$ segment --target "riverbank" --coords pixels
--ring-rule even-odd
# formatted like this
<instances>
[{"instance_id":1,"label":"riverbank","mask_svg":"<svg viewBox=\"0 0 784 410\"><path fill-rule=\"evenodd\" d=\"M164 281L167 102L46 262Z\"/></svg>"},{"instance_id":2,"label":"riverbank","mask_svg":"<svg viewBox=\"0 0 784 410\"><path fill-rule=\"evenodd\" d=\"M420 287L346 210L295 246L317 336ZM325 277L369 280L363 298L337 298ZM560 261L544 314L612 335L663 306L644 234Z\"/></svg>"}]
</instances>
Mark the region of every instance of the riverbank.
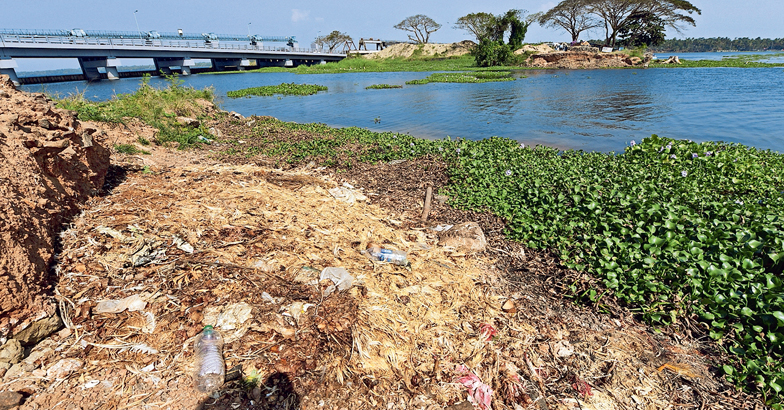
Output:
<instances>
[{"instance_id":1,"label":"riverbank","mask_svg":"<svg viewBox=\"0 0 784 410\"><path fill-rule=\"evenodd\" d=\"M496 409L535 404L540 408L666 407L675 404L709 408L753 408L755 403L726 384L715 368L722 363L739 363L702 338L707 332L685 293L661 288L630 294L677 295L685 303L672 305L625 300L615 293L640 286L617 276L621 289L609 285L600 254L618 249L578 240L595 236L587 226L573 225L572 216L592 226L601 215L617 215L602 198L626 198L626 207L643 210L628 222L659 228L673 222L644 220L665 213L647 211L665 196L633 178L649 181L677 163L668 157L697 148L701 158L687 172L704 191L706 177L723 190L728 186L714 167L736 158L744 171L731 173L740 189L781 202L767 190L780 188L780 158L769 154L761 171L742 148L676 143L663 154L655 150L669 141L649 140L629 152L630 163L614 162L605 154L559 156L551 149L524 147L499 138L484 141L420 140L407 135L372 132L357 128L333 129L322 125L284 123L268 117L246 117L218 111L203 103L181 105L202 108L177 121L175 110L150 110L150 119L185 135L204 130L210 145L197 138L170 139L170 134L116 116L132 107L69 102L83 115L101 115L125 132L112 138L115 173L108 191L90 201L62 237L56 288L67 328L32 349L2 388L25 393L24 408L56 406L61 399L116 408L146 405L175 408L274 407L443 408L492 389L488 399ZM192 356L188 340L220 313L228 341L224 354L230 367L241 369L214 400L197 396L189 389ZM447 244L447 237L429 228L471 221L480 225L488 246L481 252ZM370 241L408 252L410 269L372 263L360 253ZM318 282L320 269L331 266L345 267L355 280L352 289L324 296L330 282ZM629 175L628 188L644 188L632 197L602 194L591 175ZM146 303L141 312L97 313L95 303L137 295ZM422 222L424 192L429 185L441 196L434 197L427 222ZM679 312L674 324L652 315L669 309ZM658 186L678 192L697 185L678 186L669 177ZM124 144L151 154L131 155L116 152ZM653 272L671 263L659 252ZM555 238L566 246L537 251ZM757 235L755 250L773 246ZM743 218L752 221L759 208L748 208ZM659 323L657 332L634 316ZM739 340L729 333L721 338L729 346ZM710 204L711 191L693 201ZM556 225L581 231L546 231ZM701 260L721 258L705 250ZM651 253L668 247L655 241ZM175 88L166 95L190 95ZM352 206L339 198L359 199Z\"/></svg>"}]
</instances>

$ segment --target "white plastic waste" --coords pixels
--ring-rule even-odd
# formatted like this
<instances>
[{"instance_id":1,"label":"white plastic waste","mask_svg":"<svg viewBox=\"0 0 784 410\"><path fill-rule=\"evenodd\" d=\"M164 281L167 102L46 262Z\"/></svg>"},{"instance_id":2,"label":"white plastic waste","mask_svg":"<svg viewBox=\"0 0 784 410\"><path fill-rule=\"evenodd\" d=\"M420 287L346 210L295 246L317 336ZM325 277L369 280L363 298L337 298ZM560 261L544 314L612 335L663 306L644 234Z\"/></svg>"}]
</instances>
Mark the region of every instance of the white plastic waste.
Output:
<instances>
[{"instance_id":1,"label":"white plastic waste","mask_svg":"<svg viewBox=\"0 0 784 410\"><path fill-rule=\"evenodd\" d=\"M120 313L127 309L129 311L139 311L145 309L147 302L143 301L139 295L137 294L118 300L107 300L99 302L94 309L94 313Z\"/></svg>"}]
</instances>

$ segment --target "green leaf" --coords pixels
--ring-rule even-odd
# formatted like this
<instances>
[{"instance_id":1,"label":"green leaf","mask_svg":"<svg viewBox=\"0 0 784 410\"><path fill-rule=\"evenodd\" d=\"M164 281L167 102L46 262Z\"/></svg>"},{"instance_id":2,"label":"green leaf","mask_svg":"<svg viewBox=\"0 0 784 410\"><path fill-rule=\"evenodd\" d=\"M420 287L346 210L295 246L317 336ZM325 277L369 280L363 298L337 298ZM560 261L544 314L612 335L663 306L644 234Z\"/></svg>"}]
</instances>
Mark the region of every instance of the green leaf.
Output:
<instances>
[{"instance_id":1,"label":"green leaf","mask_svg":"<svg viewBox=\"0 0 784 410\"><path fill-rule=\"evenodd\" d=\"M729 375L733 375L734 371L734 368L728 365L723 365L722 368L725 374Z\"/></svg>"},{"instance_id":2,"label":"green leaf","mask_svg":"<svg viewBox=\"0 0 784 410\"><path fill-rule=\"evenodd\" d=\"M751 248L756 250L758 248L761 246L762 246L762 242L760 242L756 240L752 240L748 242L748 244Z\"/></svg>"}]
</instances>

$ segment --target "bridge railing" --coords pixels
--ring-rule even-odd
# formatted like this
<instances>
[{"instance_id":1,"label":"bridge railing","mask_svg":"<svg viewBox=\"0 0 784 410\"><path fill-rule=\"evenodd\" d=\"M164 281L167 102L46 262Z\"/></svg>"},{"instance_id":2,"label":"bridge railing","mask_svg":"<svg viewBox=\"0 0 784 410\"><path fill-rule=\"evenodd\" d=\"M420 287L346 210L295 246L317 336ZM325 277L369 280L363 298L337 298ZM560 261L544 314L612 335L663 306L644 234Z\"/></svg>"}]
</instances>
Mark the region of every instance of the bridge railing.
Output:
<instances>
[{"instance_id":1,"label":"bridge railing","mask_svg":"<svg viewBox=\"0 0 784 410\"><path fill-rule=\"evenodd\" d=\"M27 44L65 46L92 46L158 48L182 48L203 50L207 49L247 51L265 51L299 53L343 54L343 52L304 48L294 48L282 46L263 46L230 42L210 42L194 40L165 40L130 38L105 38L57 36L23 35L14 35L0 34L0 39L4 46L19 44Z\"/></svg>"}]
</instances>

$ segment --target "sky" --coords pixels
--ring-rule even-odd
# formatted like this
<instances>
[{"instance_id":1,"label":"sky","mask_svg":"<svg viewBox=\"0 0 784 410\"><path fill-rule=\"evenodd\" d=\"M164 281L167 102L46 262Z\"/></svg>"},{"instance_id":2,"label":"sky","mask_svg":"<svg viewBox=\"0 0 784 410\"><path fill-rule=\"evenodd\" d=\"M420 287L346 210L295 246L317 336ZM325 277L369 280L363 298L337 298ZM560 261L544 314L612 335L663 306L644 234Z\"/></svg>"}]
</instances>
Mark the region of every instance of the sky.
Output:
<instances>
[{"instance_id":1,"label":"sky","mask_svg":"<svg viewBox=\"0 0 784 410\"><path fill-rule=\"evenodd\" d=\"M68 29L137 31L136 18L141 31L173 32L180 28L187 32L233 34L257 34L268 36L296 36L300 47L309 47L315 37L336 30L347 33L357 41L360 37L404 41L407 34L392 27L410 15L425 14L443 26L431 36L431 42L449 43L472 38L468 33L452 27L459 17L474 12L502 13L510 9L524 9L531 13L549 10L557 1L529 0L495 0L489 3L470 0L409 0L275 1L241 0L208 1L202 0L174 1L164 0L4 0L3 11L0 15L0 29ZM668 29L667 37L747 37L784 38L784 0L691 0L693 4L702 10L702 15L695 15L696 27L689 26L681 34ZM569 35L562 31L531 25L525 42L570 41ZM19 61L19 71L48 68L51 63ZM603 32L595 32L582 37L603 38ZM76 63L70 62L66 66L70 67Z\"/></svg>"}]
</instances>

